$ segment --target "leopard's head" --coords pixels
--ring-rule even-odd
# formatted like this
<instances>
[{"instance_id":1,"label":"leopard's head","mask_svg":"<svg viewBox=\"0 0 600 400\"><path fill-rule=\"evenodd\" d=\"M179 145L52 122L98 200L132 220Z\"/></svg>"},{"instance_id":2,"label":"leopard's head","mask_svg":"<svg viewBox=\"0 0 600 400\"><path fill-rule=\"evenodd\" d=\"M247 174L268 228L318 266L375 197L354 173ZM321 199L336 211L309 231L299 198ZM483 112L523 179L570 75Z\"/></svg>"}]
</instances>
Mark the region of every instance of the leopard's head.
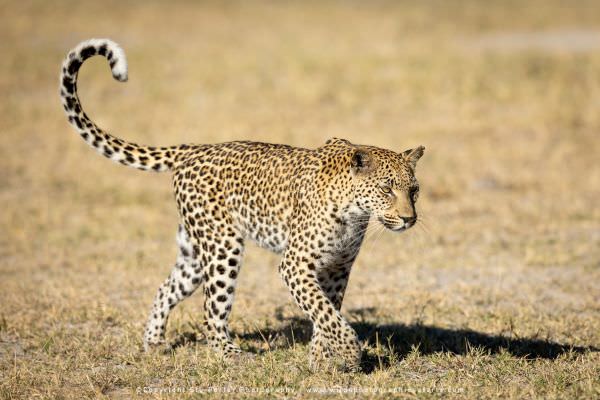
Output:
<instances>
[{"instance_id":1,"label":"leopard's head","mask_svg":"<svg viewBox=\"0 0 600 400\"><path fill-rule=\"evenodd\" d=\"M415 176L415 168L424 151L424 147L422 146L399 153L388 150L367 146L357 146L352 156L350 171L352 175L356 205L365 212L376 218L388 229L399 232L411 227L418 221L415 206L419 193L419 185Z\"/></svg>"}]
</instances>

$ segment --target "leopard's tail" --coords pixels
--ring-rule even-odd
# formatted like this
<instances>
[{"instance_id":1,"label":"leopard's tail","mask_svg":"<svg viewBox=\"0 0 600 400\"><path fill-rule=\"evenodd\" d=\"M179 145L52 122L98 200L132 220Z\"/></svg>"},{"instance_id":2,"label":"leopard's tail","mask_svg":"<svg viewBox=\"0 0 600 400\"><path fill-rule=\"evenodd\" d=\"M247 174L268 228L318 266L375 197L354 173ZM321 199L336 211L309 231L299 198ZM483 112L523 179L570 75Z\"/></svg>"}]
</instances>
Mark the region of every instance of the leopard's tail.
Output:
<instances>
[{"instance_id":1,"label":"leopard's tail","mask_svg":"<svg viewBox=\"0 0 600 400\"><path fill-rule=\"evenodd\" d=\"M60 92L63 105L69 121L86 142L104 156L122 164L143 170L160 172L172 169L175 165L191 147L186 145L163 147L144 146L128 142L113 136L96 125L86 114L83 110L77 92L77 80L78 72L83 62L92 56L100 55L106 58L110 65L113 77L117 80L123 82L127 81L127 63L124 51L114 42L108 39L90 39L79 44L69 52L63 63L60 79Z\"/></svg>"}]
</instances>

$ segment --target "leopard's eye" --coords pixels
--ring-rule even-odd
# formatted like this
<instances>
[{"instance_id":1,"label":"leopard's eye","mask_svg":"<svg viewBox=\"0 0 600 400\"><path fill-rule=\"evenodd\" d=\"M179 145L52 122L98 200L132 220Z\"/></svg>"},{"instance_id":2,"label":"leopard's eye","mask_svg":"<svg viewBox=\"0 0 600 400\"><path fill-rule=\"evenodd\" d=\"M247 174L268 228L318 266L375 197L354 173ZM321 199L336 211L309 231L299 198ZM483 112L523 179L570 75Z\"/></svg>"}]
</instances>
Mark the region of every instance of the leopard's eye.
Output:
<instances>
[{"instance_id":1,"label":"leopard's eye","mask_svg":"<svg viewBox=\"0 0 600 400\"><path fill-rule=\"evenodd\" d=\"M391 195L392 193L392 188L386 185L381 185L380 188L381 192L387 195Z\"/></svg>"},{"instance_id":2,"label":"leopard's eye","mask_svg":"<svg viewBox=\"0 0 600 400\"><path fill-rule=\"evenodd\" d=\"M411 188L409 193L410 197L413 202L416 202L417 199L419 194L419 189L418 187L415 187Z\"/></svg>"}]
</instances>

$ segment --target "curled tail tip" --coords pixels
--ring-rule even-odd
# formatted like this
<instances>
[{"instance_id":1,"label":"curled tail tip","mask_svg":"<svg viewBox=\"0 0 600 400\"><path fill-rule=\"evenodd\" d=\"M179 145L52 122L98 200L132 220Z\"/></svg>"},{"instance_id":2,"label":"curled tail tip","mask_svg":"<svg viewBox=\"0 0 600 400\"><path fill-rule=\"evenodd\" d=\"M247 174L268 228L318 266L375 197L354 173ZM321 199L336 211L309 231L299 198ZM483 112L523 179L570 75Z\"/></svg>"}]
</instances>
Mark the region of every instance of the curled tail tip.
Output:
<instances>
[{"instance_id":1,"label":"curled tail tip","mask_svg":"<svg viewBox=\"0 0 600 400\"><path fill-rule=\"evenodd\" d=\"M119 81L124 82L128 80L128 69L127 62L124 50L115 42L110 39L104 38L100 39L89 39L78 44L69 54L66 61L67 65L73 65L73 68L78 68L86 59L95 55L100 55L106 58L109 62L113 78ZM80 60L77 64L70 61L76 58Z\"/></svg>"},{"instance_id":2,"label":"curled tail tip","mask_svg":"<svg viewBox=\"0 0 600 400\"><path fill-rule=\"evenodd\" d=\"M125 52L120 46L120 45L110 39L105 38L103 39L92 39L90 40L98 50L98 54L105 56L109 61L113 77L118 81L125 82L128 80L128 67ZM106 49L102 55L104 47Z\"/></svg>"},{"instance_id":3,"label":"curled tail tip","mask_svg":"<svg viewBox=\"0 0 600 400\"><path fill-rule=\"evenodd\" d=\"M124 82L128 81L128 67L125 53L123 49L115 42L109 39L102 40L105 42L108 48L112 51L115 62L110 64L113 77L119 81Z\"/></svg>"}]
</instances>

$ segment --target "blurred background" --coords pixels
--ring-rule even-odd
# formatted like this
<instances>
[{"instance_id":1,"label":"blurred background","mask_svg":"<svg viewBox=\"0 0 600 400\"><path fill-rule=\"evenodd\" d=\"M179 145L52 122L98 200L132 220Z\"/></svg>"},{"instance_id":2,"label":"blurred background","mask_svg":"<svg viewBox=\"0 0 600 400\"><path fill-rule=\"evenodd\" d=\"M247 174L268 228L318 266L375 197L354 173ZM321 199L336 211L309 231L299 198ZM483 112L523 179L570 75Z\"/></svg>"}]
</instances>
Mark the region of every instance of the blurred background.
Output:
<instances>
[{"instance_id":1,"label":"blurred background","mask_svg":"<svg viewBox=\"0 0 600 400\"><path fill-rule=\"evenodd\" d=\"M387 350L368 348L376 372L362 377L326 376L322 382L392 385L437 383L466 388L466 393L549 396L567 393L579 397L599 394L598 352L568 353L570 346L586 349L600 345L600 28L600 6L597 1L428 1L322 1L201 2L185 1L0 1L0 198L4 209L0 216L0 394L4 396L125 394L144 383L243 381L243 373L234 374L201 352L200 333L202 296L199 292L173 312L168 339L185 343L171 359L149 358L139 354L142 328L155 291L174 263L177 216L169 176L144 173L113 164L90 150L68 125L58 96L58 77L63 56L82 39L107 36L123 46L129 61L129 83L113 81L106 61L98 57L87 62L79 74L79 93L87 113L101 126L123 139L150 145L255 140L315 148L332 136L400 151L422 144L427 149L416 170L422 188L418 208L423 221L403 235L374 230L363 247L351 277L343 310L368 344L378 338L395 337ZM274 369L250 369L258 386L280 382L300 390L316 383L307 372L291 383L283 364L305 364L306 340L293 347L285 346L295 325L304 339L311 334L276 273L278 257L249 245L231 323L237 338L247 347L279 354ZM178 367L213 364L212 375ZM269 331L273 338L266 340L258 332ZM454 372L473 367L471 375ZM405 356L418 347L414 360ZM468 341L482 352L469 351Z\"/></svg>"}]
</instances>

